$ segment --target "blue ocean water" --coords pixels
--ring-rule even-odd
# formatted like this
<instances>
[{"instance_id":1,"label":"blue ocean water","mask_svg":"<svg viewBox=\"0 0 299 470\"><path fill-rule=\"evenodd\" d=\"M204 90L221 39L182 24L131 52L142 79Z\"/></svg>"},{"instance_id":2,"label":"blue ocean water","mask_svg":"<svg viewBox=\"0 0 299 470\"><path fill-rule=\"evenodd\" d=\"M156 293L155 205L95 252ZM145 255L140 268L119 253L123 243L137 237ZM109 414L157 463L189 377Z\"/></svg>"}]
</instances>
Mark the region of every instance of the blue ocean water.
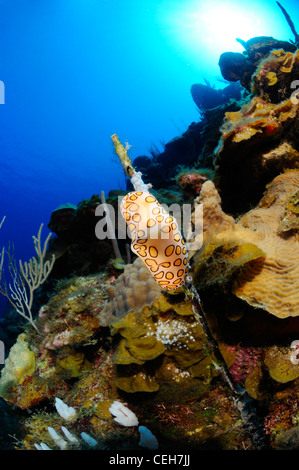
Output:
<instances>
[{"instance_id":1,"label":"blue ocean water","mask_svg":"<svg viewBox=\"0 0 299 470\"><path fill-rule=\"evenodd\" d=\"M0 80L4 83L5 103L0 106L0 186L1 202L0 219L6 214L6 219L0 233L0 246L13 242L15 246L15 255L25 260L33 255L32 235L36 234L41 223L45 223L44 236L48 233L47 224L53 209L66 202L76 204L81 200L111 189L125 188L125 182L121 167L114 157L110 136L116 132L124 144L126 140L132 145L131 156L148 155L153 144L163 151L163 144L185 131L192 121L199 121L199 114L190 94L190 85L207 80L218 87L224 87L217 62L221 53L227 51L242 52L242 47L234 38L239 37L245 40L255 36L266 35L285 40L293 39L291 31L275 1L247 0L240 1L192 0L0 0ZM282 4L298 25L298 0L284 0Z\"/></svg>"}]
</instances>

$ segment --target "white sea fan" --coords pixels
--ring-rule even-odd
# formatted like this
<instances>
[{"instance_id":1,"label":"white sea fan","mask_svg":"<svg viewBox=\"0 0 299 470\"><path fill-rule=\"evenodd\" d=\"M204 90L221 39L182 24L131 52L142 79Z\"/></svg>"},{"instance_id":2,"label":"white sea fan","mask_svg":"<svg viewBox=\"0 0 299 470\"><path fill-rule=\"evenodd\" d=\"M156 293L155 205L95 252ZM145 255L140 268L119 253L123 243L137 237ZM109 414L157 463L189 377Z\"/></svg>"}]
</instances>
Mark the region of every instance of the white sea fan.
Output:
<instances>
[{"instance_id":1,"label":"white sea fan","mask_svg":"<svg viewBox=\"0 0 299 470\"><path fill-rule=\"evenodd\" d=\"M138 424L138 420L135 414L120 402L118 401L114 401L110 407L109 410L111 414L115 416L114 420L119 424L124 425L122 426L130 427L137 426Z\"/></svg>"}]
</instances>

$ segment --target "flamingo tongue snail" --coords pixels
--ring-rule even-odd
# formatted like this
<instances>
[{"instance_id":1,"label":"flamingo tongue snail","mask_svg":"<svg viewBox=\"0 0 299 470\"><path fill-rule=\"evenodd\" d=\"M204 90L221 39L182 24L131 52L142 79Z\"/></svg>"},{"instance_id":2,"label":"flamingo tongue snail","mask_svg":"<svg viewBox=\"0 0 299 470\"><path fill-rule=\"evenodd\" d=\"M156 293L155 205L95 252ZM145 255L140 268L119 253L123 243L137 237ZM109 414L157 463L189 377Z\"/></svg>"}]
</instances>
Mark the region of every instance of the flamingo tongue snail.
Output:
<instances>
[{"instance_id":1,"label":"flamingo tongue snail","mask_svg":"<svg viewBox=\"0 0 299 470\"><path fill-rule=\"evenodd\" d=\"M150 271L154 278L161 288L170 291L181 289L185 281L188 270L188 256L184 241L175 218L166 211L152 194L147 191L134 191L126 195L121 203L121 212L127 223L132 235L131 249L136 255L140 257Z\"/></svg>"}]
</instances>

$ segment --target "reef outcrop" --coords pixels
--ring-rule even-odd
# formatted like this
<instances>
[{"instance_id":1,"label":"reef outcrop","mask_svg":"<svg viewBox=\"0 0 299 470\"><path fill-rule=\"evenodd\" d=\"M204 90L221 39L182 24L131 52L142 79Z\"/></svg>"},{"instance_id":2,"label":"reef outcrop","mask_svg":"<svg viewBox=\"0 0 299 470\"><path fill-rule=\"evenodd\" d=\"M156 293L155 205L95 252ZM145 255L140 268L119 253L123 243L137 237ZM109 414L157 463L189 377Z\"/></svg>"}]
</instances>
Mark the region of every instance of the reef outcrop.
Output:
<instances>
[{"instance_id":1,"label":"reef outcrop","mask_svg":"<svg viewBox=\"0 0 299 470\"><path fill-rule=\"evenodd\" d=\"M266 58L273 49L282 49L288 52L296 52L296 46L290 42L278 40L272 37L266 36L253 37L247 41L242 40L238 38L237 40L245 48L244 53L230 52L225 52L221 54L219 61L219 65L223 78L231 82L235 82L240 81L243 87L250 91L250 87L251 77L262 59Z\"/></svg>"},{"instance_id":2,"label":"reef outcrop","mask_svg":"<svg viewBox=\"0 0 299 470\"><path fill-rule=\"evenodd\" d=\"M52 277L59 279L73 275L87 275L97 273L106 266L113 252L111 243L107 240L100 240L96 237L94 225L96 207L102 202L98 195L93 195L90 199L81 201L76 205L68 203L64 204L53 210L48 225L49 229L57 236L51 238L49 248L49 254L55 254L56 261L52 273Z\"/></svg>"},{"instance_id":3,"label":"reef outcrop","mask_svg":"<svg viewBox=\"0 0 299 470\"><path fill-rule=\"evenodd\" d=\"M243 212L260 199L266 185L277 175L286 169L297 168L299 164L298 118L299 112L299 101L295 96L291 85L298 73L298 51L293 53L280 49L271 51L269 55L260 62L256 71L251 78L251 84L253 97L243 105L239 111L226 114L221 129L222 134L218 145L214 153L214 163L216 170L217 186L221 193L224 210L233 213Z\"/></svg>"},{"instance_id":4,"label":"reef outcrop","mask_svg":"<svg viewBox=\"0 0 299 470\"><path fill-rule=\"evenodd\" d=\"M299 238L295 225L286 230L284 225L286 207L290 208L290 202L297 193L299 182L299 170L290 170L278 176L269 184L263 197L257 207L244 214L237 222L222 211L218 192L211 181L204 183L198 202L203 204L204 216L203 247L193 256L194 270L194 278L199 288L215 283L222 284L233 277L231 291L238 297L255 307L265 310L279 318L285 318L299 315Z\"/></svg>"}]
</instances>

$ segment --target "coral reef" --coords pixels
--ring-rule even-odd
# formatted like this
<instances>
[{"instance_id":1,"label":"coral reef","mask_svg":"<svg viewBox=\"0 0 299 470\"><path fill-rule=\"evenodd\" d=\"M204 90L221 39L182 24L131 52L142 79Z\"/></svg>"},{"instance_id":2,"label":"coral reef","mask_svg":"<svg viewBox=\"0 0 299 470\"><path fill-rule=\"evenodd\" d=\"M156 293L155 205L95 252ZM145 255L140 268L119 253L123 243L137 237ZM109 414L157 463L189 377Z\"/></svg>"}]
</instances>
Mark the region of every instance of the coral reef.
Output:
<instances>
[{"instance_id":1,"label":"coral reef","mask_svg":"<svg viewBox=\"0 0 299 470\"><path fill-rule=\"evenodd\" d=\"M20 427L16 449L138 449L148 441L156 449L216 450L257 449L260 443L253 439L252 429L259 431L264 447L271 449L299 449L299 284L299 151L298 130L299 104L292 87L298 76L299 56L294 43L263 36L245 41L238 39L245 49L243 54L229 52L221 55L219 63L223 77L231 82L221 91L207 85L192 85L191 94L200 111L201 120L164 146L163 151L137 157L132 165L126 147L121 146L115 133L112 137L128 180L129 195L119 190L110 191L107 202L125 217L133 234L132 251L137 257L117 265L113 261L113 248L109 241L97 239L95 235L96 208L104 199L96 195L75 205L66 203L52 212L49 228L57 234L46 255L55 254L56 261L48 287L50 294L38 311L35 330L28 325L21 331L17 329L0 378L0 396L9 408L20 411ZM202 233L191 234L200 248L187 252L174 217L161 209L161 203L182 205L192 202L194 228L200 204L203 215ZM167 227L174 238L164 246L155 236ZM207 324L200 323L196 300L206 317ZM290 17L279 4L296 38L297 34ZM120 254L124 254L128 238L120 242ZM206 325L219 351L212 348ZM122 208L118 211L118 196L124 196ZM149 182L155 186L149 194Z\"/></svg>"},{"instance_id":2,"label":"coral reef","mask_svg":"<svg viewBox=\"0 0 299 470\"><path fill-rule=\"evenodd\" d=\"M251 265L247 270L243 270L236 280L233 292L239 297L244 299L252 305L264 309L280 318L285 318L289 316L297 316L299 312L296 286L299 279L299 267L297 262L299 246L298 241L298 234L294 232L285 237L279 230L280 219L284 216L284 210L287 199L296 192L299 182L299 171L288 171L273 180L257 208L244 215L237 224L255 232L256 244L267 254L264 262L258 266Z\"/></svg>"},{"instance_id":3,"label":"coral reef","mask_svg":"<svg viewBox=\"0 0 299 470\"><path fill-rule=\"evenodd\" d=\"M227 103L231 99L237 100L241 99L241 94L242 88L239 84L235 83L231 83L222 89L216 89L207 82L205 85L201 84L196 84L192 85L191 90L191 94L193 99L199 110L203 109L204 110L210 109Z\"/></svg>"},{"instance_id":4,"label":"coral reef","mask_svg":"<svg viewBox=\"0 0 299 470\"><path fill-rule=\"evenodd\" d=\"M36 321L41 334L34 336L31 331L19 335L17 342L11 349L2 372L0 393L2 398L22 408L28 408L53 396L69 389L68 379L78 378L92 367L86 355L97 342L100 326L99 313L104 305L107 294L103 283L106 279L106 275L99 274L94 276L77 278L66 281L60 281L57 288L58 292L40 310Z\"/></svg>"},{"instance_id":5,"label":"coral reef","mask_svg":"<svg viewBox=\"0 0 299 470\"><path fill-rule=\"evenodd\" d=\"M293 98L291 85L298 73L298 52L286 52L282 49L272 50L268 56L261 61L250 82L254 96L243 105L239 111L226 113L221 129L222 134L214 156L214 164L217 170L216 180L218 188L221 192L224 210L233 213L243 212L258 201L264 190L265 185L271 181L274 177L286 169L297 168L299 160L298 133L298 117L299 107L298 100Z\"/></svg>"},{"instance_id":6,"label":"coral reef","mask_svg":"<svg viewBox=\"0 0 299 470\"><path fill-rule=\"evenodd\" d=\"M186 168L182 167L178 173L176 177L176 181L177 185L181 188L185 197L189 198L193 197L193 199L199 195L202 187L203 183L209 179L213 179L214 175L214 171L207 169L198 169Z\"/></svg>"},{"instance_id":7,"label":"coral reef","mask_svg":"<svg viewBox=\"0 0 299 470\"><path fill-rule=\"evenodd\" d=\"M10 353L7 360L6 360L4 369L2 371L0 383L0 393L6 389L13 386L23 383L28 376L32 375L35 370L35 358L34 353L30 350L28 342L26 340L26 334L22 334L18 337L17 341L10 350Z\"/></svg>"},{"instance_id":8,"label":"coral reef","mask_svg":"<svg viewBox=\"0 0 299 470\"><path fill-rule=\"evenodd\" d=\"M208 382L213 376L218 374L217 370L213 370L213 360L207 353L203 334L198 324L192 319L193 315L190 301L186 302L181 296L169 297L162 293L148 270L138 258L132 265L126 266L124 272L110 289L110 301L105 307L100 317L106 317L106 322L111 328L113 334L121 336L112 359L117 366L115 383L121 389L127 392L132 393L139 391L148 392L157 391L162 387L164 395L169 386L165 380L170 381L172 374L176 376L189 377L189 387L194 388L192 377L201 377ZM174 387L180 381L176 377ZM133 295L137 288L139 295Z\"/></svg>"},{"instance_id":9,"label":"coral reef","mask_svg":"<svg viewBox=\"0 0 299 470\"><path fill-rule=\"evenodd\" d=\"M252 92L269 102L276 104L289 98L292 87L292 83L298 75L299 65L299 50L293 52L287 52L283 49L276 49L271 51L269 55L259 63L260 64L251 78L252 85Z\"/></svg>"},{"instance_id":10,"label":"coral reef","mask_svg":"<svg viewBox=\"0 0 299 470\"><path fill-rule=\"evenodd\" d=\"M90 199L79 202L77 206L68 203L60 206L52 212L48 226L56 235L49 243L50 250L48 251L49 255L53 253L56 259L52 274L53 278L59 279L73 275L87 275L96 273L105 267L112 254L112 246L109 240L100 240L96 237L94 225L96 207L102 202L98 195L93 195Z\"/></svg>"},{"instance_id":11,"label":"coral reef","mask_svg":"<svg viewBox=\"0 0 299 470\"><path fill-rule=\"evenodd\" d=\"M204 109L204 118L200 121L191 123L187 130L166 144L162 152L158 151L144 163L144 157L137 157L133 162L134 166L137 170L142 172L145 182L152 184L159 196L159 200L163 199L163 192L161 195L161 189L175 191L177 200L183 197L178 191L178 187L174 183L178 172L180 172L182 166L193 167L197 169L214 171L213 161L211 155L218 143L221 133L219 128L222 123L225 113L239 110L243 101L228 100L223 104L211 109ZM132 186L128 183L128 189L131 190Z\"/></svg>"},{"instance_id":12,"label":"coral reef","mask_svg":"<svg viewBox=\"0 0 299 470\"><path fill-rule=\"evenodd\" d=\"M236 430L236 440L231 446L241 447L244 440L238 419L227 395L221 384L212 385L214 378L219 376L217 365L207 348L206 340L199 325L194 319L190 301L186 302L183 294L173 296L163 294L144 265L138 257L133 265L128 265L116 281L104 275L71 278L58 284L56 293L40 311L37 321L42 337L32 330L20 336L7 361L2 377L1 397L23 410L38 406L37 410L23 422L24 435L15 447L32 450L42 444L55 449L64 444L58 439L54 442L52 429L61 436L65 418L57 415L53 405L53 397L61 397L66 405L74 409L74 417L67 424L67 430L79 440L77 444L67 444L73 448L85 449L87 444L78 438L83 431L98 443L96 448L134 449L138 447L139 437L134 429L117 427L109 410L113 401L125 396L130 408L158 437L159 444L171 449L174 440L184 446L186 438L190 447L205 446L205 442L217 428L217 432L213 439L221 438L227 433L226 422L233 423ZM208 417L204 412L205 407L197 402L198 396L211 401L208 394L211 387L221 399L223 405L221 413L216 417L217 400L210 403L211 413ZM158 422L145 401L133 398L141 392L146 392L152 396L153 405L157 411ZM13 357L22 344L22 368L17 368ZM210 435L198 424L199 420L204 424L212 418L213 424ZM223 343L222 348L229 365L233 363L234 356ZM136 287L139 295L131 295ZM217 443L220 448L226 443ZM113 335L111 341L109 330Z\"/></svg>"}]
</instances>

